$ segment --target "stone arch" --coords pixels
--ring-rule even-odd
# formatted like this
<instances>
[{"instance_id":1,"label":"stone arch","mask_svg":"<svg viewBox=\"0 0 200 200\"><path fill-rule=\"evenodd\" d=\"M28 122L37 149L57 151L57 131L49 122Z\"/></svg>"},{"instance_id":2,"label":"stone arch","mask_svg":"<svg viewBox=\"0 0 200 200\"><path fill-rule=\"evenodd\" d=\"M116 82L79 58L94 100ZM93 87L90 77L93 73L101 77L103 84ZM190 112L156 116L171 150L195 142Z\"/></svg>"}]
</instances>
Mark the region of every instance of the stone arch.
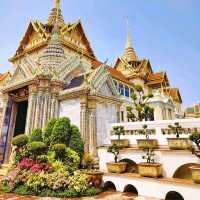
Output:
<instances>
[{"instance_id":1,"label":"stone arch","mask_svg":"<svg viewBox=\"0 0 200 200\"><path fill-rule=\"evenodd\" d=\"M134 185L129 184L125 186L123 192L133 193L134 195L138 195L138 189L137 191L136 187L132 186Z\"/></svg>"},{"instance_id":2,"label":"stone arch","mask_svg":"<svg viewBox=\"0 0 200 200\"><path fill-rule=\"evenodd\" d=\"M110 191L116 191L116 187L114 183L111 181L107 181L103 184L103 188L105 191L110 190L108 191L112 190Z\"/></svg>"},{"instance_id":3,"label":"stone arch","mask_svg":"<svg viewBox=\"0 0 200 200\"><path fill-rule=\"evenodd\" d=\"M127 162L126 172L134 173L138 173L138 167L137 163L130 159L126 158L123 159L118 162Z\"/></svg>"},{"instance_id":4,"label":"stone arch","mask_svg":"<svg viewBox=\"0 0 200 200\"><path fill-rule=\"evenodd\" d=\"M185 164L184 164L177 168L173 175L173 178L178 178L183 179L192 180L192 175L190 167L193 166L198 165L194 163L187 163Z\"/></svg>"},{"instance_id":5,"label":"stone arch","mask_svg":"<svg viewBox=\"0 0 200 200\"><path fill-rule=\"evenodd\" d=\"M184 200L183 196L179 193L175 191L171 191L167 193L165 199L166 200Z\"/></svg>"}]
</instances>

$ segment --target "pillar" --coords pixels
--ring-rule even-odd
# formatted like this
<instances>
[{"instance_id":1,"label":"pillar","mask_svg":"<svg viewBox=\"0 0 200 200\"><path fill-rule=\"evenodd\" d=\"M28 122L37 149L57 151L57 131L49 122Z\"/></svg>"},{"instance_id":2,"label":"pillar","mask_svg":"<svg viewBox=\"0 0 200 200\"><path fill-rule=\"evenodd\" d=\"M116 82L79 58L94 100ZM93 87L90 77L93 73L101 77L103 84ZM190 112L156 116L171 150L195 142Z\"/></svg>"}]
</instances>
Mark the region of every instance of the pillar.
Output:
<instances>
[{"instance_id":1,"label":"pillar","mask_svg":"<svg viewBox=\"0 0 200 200\"><path fill-rule=\"evenodd\" d=\"M80 130L82 138L84 142L84 150L85 152L89 152L89 144L88 127L88 113L87 100L87 96L85 95L81 97L80 101L81 105L79 106L81 106L80 121Z\"/></svg>"},{"instance_id":2,"label":"pillar","mask_svg":"<svg viewBox=\"0 0 200 200\"><path fill-rule=\"evenodd\" d=\"M93 154L94 157L97 157L97 133L96 116L96 102L97 101L94 100L90 101L88 105L89 109L87 110L89 110L88 114L89 114L88 120L89 126L89 152Z\"/></svg>"}]
</instances>

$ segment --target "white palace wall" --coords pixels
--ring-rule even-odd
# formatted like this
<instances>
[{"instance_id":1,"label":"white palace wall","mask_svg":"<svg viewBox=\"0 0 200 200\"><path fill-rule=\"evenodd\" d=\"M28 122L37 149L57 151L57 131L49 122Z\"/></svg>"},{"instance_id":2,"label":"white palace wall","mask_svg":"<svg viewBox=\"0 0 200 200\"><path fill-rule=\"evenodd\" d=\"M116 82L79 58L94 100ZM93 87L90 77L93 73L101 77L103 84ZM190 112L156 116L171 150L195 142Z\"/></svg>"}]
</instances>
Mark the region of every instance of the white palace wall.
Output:
<instances>
[{"instance_id":1,"label":"white palace wall","mask_svg":"<svg viewBox=\"0 0 200 200\"><path fill-rule=\"evenodd\" d=\"M69 117L72 123L78 127L80 128L80 99L78 98L74 99L66 100L60 102L59 115L59 117Z\"/></svg>"}]
</instances>

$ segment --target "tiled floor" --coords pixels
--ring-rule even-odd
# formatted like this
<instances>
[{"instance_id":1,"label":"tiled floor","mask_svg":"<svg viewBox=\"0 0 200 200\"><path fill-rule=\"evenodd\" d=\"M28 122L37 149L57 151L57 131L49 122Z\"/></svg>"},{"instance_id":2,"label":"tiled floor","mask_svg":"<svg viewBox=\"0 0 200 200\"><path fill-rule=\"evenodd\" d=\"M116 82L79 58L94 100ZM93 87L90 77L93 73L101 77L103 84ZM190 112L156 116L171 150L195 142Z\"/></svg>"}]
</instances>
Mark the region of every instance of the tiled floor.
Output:
<instances>
[{"instance_id":1,"label":"tiled floor","mask_svg":"<svg viewBox=\"0 0 200 200\"><path fill-rule=\"evenodd\" d=\"M104 192L97 196L93 197L75 198L66 198L61 200L159 200L160 199L150 198L139 197L135 197L131 194L114 192ZM0 200L60 200L59 198L51 198L47 197L43 198L38 197L24 196L18 196L11 194L4 194L0 193Z\"/></svg>"}]
</instances>

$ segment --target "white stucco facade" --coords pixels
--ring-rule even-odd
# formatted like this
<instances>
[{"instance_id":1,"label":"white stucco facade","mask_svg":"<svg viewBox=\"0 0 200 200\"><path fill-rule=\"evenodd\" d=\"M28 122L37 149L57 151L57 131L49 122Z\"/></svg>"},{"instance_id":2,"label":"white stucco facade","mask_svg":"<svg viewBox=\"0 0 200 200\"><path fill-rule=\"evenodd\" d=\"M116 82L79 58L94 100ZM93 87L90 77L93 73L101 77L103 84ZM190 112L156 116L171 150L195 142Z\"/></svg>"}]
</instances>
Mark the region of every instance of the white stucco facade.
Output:
<instances>
[{"instance_id":1,"label":"white stucco facade","mask_svg":"<svg viewBox=\"0 0 200 200\"><path fill-rule=\"evenodd\" d=\"M65 100L60 102L59 113L59 117L69 117L72 123L78 127L80 128L80 100L79 98L75 98L77 99Z\"/></svg>"},{"instance_id":2,"label":"white stucco facade","mask_svg":"<svg viewBox=\"0 0 200 200\"><path fill-rule=\"evenodd\" d=\"M104 145L109 139L110 138L110 134L107 132L109 124L117 122L117 109L115 104L103 103L97 103L96 113L97 125L97 145L100 146Z\"/></svg>"}]
</instances>

